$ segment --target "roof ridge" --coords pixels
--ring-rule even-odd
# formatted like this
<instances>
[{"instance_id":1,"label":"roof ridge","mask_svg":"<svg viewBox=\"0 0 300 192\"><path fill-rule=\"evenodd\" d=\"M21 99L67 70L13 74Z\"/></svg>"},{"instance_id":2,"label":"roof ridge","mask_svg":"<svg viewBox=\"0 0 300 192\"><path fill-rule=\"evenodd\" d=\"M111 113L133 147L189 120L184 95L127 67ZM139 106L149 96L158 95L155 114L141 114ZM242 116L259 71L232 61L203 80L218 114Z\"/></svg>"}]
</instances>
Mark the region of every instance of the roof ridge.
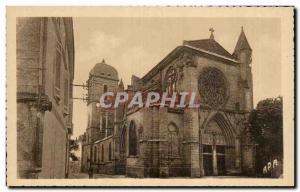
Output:
<instances>
[{"instance_id":1,"label":"roof ridge","mask_svg":"<svg viewBox=\"0 0 300 192\"><path fill-rule=\"evenodd\" d=\"M204 39L192 40L184 40L187 41L195 41L208 40L212 40L216 41L214 39L206 38L208 39Z\"/></svg>"},{"instance_id":2,"label":"roof ridge","mask_svg":"<svg viewBox=\"0 0 300 192\"><path fill-rule=\"evenodd\" d=\"M187 45L183 45L186 47L190 47L189 48L201 51L209 54L212 55L225 59L238 63L239 62L234 59L226 57L227 56L219 55L219 54L208 51L202 49Z\"/></svg>"},{"instance_id":3,"label":"roof ridge","mask_svg":"<svg viewBox=\"0 0 300 192\"><path fill-rule=\"evenodd\" d=\"M227 57L231 59L234 59L234 56L228 51L218 42L214 39L199 39L201 40L196 40L184 41L183 45L188 45L197 48L201 49Z\"/></svg>"}]
</instances>

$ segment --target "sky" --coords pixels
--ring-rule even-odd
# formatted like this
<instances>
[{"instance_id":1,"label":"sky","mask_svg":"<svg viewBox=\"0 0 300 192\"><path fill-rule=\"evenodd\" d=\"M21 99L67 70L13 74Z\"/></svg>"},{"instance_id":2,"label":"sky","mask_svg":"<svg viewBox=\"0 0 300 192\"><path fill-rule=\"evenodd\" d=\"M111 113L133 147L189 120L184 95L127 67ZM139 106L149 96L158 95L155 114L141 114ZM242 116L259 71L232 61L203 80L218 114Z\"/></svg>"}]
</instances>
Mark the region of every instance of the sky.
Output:
<instances>
[{"instance_id":1,"label":"sky","mask_svg":"<svg viewBox=\"0 0 300 192\"><path fill-rule=\"evenodd\" d=\"M123 80L125 87L130 84L132 74L142 77L176 47L182 44L183 40L188 40L207 39L210 35L209 28L213 27L215 40L221 44L226 50L232 53L241 31L241 26L243 26L245 34L252 49L252 65L254 97L254 107L260 100L281 95L281 32L280 20L276 18L200 18L73 18L74 26L75 56L75 71L74 84L80 84L85 83L88 78L90 70L98 63L105 59L106 63L116 68L119 74L119 78ZM87 122L87 112L86 103L80 100L74 100L73 114L74 130L73 137L77 137L85 132ZM79 87L74 87L73 97L83 97L87 92Z\"/></svg>"}]
</instances>

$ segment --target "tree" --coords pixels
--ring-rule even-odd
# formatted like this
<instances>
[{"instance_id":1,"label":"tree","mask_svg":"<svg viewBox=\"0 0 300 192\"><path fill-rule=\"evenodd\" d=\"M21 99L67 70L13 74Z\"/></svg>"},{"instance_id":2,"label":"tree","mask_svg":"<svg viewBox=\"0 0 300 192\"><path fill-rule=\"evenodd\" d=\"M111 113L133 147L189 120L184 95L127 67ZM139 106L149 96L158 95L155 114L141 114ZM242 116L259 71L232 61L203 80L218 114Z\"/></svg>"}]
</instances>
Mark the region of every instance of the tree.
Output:
<instances>
[{"instance_id":1,"label":"tree","mask_svg":"<svg viewBox=\"0 0 300 192\"><path fill-rule=\"evenodd\" d=\"M249 117L250 129L251 137L257 145L256 156L256 167L257 173L261 174L263 169L268 162L272 162L275 158L282 162L283 152L283 130L282 101L282 97L278 97L276 98L270 98L260 101L255 109L251 112Z\"/></svg>"}]
</instances>

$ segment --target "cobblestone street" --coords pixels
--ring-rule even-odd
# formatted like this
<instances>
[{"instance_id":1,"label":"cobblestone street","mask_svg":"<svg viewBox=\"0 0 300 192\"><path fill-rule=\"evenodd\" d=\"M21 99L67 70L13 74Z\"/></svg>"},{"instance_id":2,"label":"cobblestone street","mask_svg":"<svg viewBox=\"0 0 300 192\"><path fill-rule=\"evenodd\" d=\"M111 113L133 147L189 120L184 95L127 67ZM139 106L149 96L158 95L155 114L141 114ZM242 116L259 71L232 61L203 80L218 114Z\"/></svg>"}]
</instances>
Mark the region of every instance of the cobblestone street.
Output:
<instances>
[{"instance_id":1,"label":"cobblestone street","mask_svg":"<svg viewBox=\"0 0 300 192\"><path fill-rule=\"evenodd\" d=\"M114 175L98 174L93 174L93 177L94 179L99 178L125 178L125 175ZM88 178L88 174L86 173L79 173L73 174L75 173L71 174L70 173L69 179L84 179Z\"/></svg>"},{"instance_id":2,"label":"cobblestone street","mask_svg":"<svg viewBox=\"0 0 300 192\"><path fill-rule=\"evenodd\" d=\"M94 174L93 177L93 179L102 178L126 178L126 176L124 175L116 175L98 174ZM217 179L228 178L250 178L246 176L214 176L205 176L207 177L197 178L200 179L208 179L213 178ZM71 174L69 177L69 179L88 179L88 174L86 173L77 173L75 174ZM186 177L169 177L169 179L192 179L194 178ZM144 179L146 179L145 177Z\"/></svg>"}]
</instances>

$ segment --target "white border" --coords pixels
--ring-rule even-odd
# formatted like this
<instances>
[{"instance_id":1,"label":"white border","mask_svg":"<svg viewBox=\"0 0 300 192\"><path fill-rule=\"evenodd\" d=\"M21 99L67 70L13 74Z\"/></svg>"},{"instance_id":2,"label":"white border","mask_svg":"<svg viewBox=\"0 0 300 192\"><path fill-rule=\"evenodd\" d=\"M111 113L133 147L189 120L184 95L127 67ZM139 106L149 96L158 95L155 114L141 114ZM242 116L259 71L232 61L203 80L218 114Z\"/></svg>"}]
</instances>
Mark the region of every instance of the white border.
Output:
<instances>
[{"instance_id":1,"label":"white border","mask_svg":"<svg viewBox=\"0 0 300 192\"><path fill-rule=\"evenodd\" d=\"M5 101L6 97L5 96L5 80L6 70L5 65L6 61L5 48L6 41L5 36L5 6L10 5L90 5L88 6L95 5L200 5L199 1L195 0L188 0L184 1L174 0L154 0L150 1L144 0L128 0L124 1L116 0L108 0L100 2L96 0L87 0L83 1L75 0L74 1L58 0L45 1L31 0L23 1L25 0L13 0L9 1L5 0L6 1L0 1L0 46L0 57L2 65L0 65L0 91L2 94L0 98L0 122L3 128L0 134L1 141L0 154L1 158L0 159L3 169L2 173L0 175L0 180L2 181L1 188L0 186L1 191L5 191L9 190L5 185L5 180L6 175L4 167L6 161L5 158L5 133L4 129L6 124L5 119L6 114L5 109L6 106ZM268 1L270 0L245 0L241 1L225 0L217 0L212 2L211 0L202 0L201 5L267 5L296 5L296 7L300 7L300 1L286 0ZM297 146L297 153L299 154L300 149ZM38 189L35 191L44 191L44 189ZM56 191L65 191L65 189L59 189ZM296 23L299 27L299 18ZM299 90L300 84L297 85L297 90ZM72 189L75 191L79 191L81 189ZM205 191L209 191L209 189L200 189ZM15 191L17 189L9 189L11 191ZM299 72L299 66L296 72ZM297 136L299 139L299 130ZM284 192L289 189L283 189ZM297 50L297 54L299 54L299 50ZM299 113L297 117L299 120ZM129 191L130 189L124 191Z\"/></svg>"}]
</instances>

